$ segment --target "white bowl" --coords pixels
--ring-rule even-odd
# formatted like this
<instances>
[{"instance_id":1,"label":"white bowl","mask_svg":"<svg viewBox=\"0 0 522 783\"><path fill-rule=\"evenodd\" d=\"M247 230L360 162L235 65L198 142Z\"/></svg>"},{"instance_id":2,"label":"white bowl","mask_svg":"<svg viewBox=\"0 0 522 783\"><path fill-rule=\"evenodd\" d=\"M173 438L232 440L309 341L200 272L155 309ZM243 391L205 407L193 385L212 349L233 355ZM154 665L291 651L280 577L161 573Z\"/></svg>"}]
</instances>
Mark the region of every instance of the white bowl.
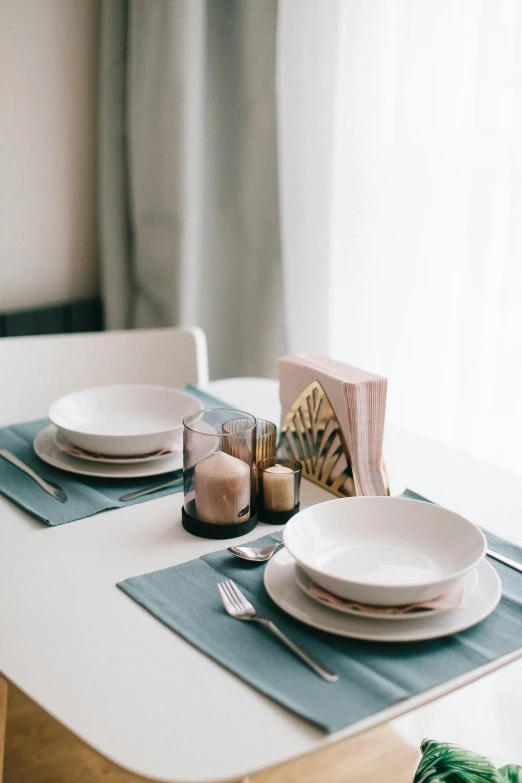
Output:
<instances>
[{"instance_id":1,"label":"white bowl","mask_svg":"<svg viewBox=\"0 0 522 783\"><path fill-rule=\"evenodd\" d=\"M393 497L356 497L329 501L312 506L297 514L287 523L283 536L285 546L303 569L317 584L339 596L364 603L385 606L401 605L430 599L440 595L451 581L468 573L485 555L486 539L478 527L460 515L432 503Z\"/></svg>"},{"instance_id":2,"label":"white bowl","mask_svg":"<svg viewBox=\"0 0 522 783\"><path fill-rule=\"evenodd\" d=\"M183 418L189 413L203 408L202 403L192 395L171 387L142 384L122 384L120 385L102 386L71 393L54 402L49 411L50 421L59 428L69 441L84 450L107 456L124 457L148 454L171 446L181 435Z\"/></svg>"}]
</instances>

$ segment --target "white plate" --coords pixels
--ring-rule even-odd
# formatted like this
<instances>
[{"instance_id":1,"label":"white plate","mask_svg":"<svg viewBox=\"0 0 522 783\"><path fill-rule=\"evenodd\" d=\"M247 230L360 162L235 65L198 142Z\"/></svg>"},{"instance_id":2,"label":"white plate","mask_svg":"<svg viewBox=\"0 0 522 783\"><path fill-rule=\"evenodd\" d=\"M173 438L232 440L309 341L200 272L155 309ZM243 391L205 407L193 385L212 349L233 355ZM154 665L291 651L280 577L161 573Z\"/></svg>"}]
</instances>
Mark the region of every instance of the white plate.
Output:
<instances>
[{"instance_id":1,"label":"white plate","mask_svg":"<svg viewBox=\"0 0 522 783\"><path fill-rule=\"evenodd\" d=\"M171 458L176 452L180 452L182 448L182 432L177 435L172 447L167 453L155 453L144 456L120 457L111 457L93 454L83 451L78 447L70 443L67 438L61 430L56 429L54 440L60 452L79 460L105 464L112 464L131 465L137 463L151 462ZM77 450L75 454L68 454L66 449L68 445Z\"/></svg>"},{"instance_id":2,"label":"white plate","mask_svg":"<svg viewBox=\"0 0 522 783\"><path fill-rule=\"evenodd\" d=\"M121 384L91 388L71 393L57 400L50 408L49 418L65 435L70 442L86 451L107 456L124 457L148 454L170 447L183 426L183 418L192 412L202 410L203 404L191 394L171 387L142 384Z\"/></svg>"},{"instance_id":3,"label":"white plate","mask_svg":"<svg viewBox=\"0 0 522 783\"><path fill-rule=\"evenodd\" d=\"M382 614L379 613L379 607L372 607L371 613L364 610L364 604L361 604L361 609L356 610L347 605L333 605L324 600L319 596L310 592L310 589L313 582L303 569L296 563L294 567L294 576L297 584L311 599L324 606L334 611L353 616L375 620L397 621L416 620L424 618L433 617L444 612L449 611L448 609L425 609L403 614L391 615L385 613L386 608L382 608ZM462 579L464 580L462 604L467 600L477 585L477 579L476 568Z\"/></svg>"},{"instance_id":4,"label":"white plate","mask_svg":"<svg viewBox=\"0 0 522 783\"><path fill-rule=\"evenodd\" d=\"M86 476L102 478L135 478L153 476L181 469L183 465L183 456L180 451L159 462L143 462L132 465L103 464L93 461L81 460L63 453L55 443L56 425L50 424L39 432L34 440L33 446L36 453L43 461L57 468L73 473Z\"/></svg>"},{"instance_id":5,"label":"white plate","mask_svg":"<svg viewBox=\"0 0 522 783\"><path fill-rule=\"evenodd\" d=\"M441 594L450 582L470 572L484 556L486 549L486 538L480 529L467 519L438 505L411 499L391 497L355 497L332 500L312 506L295 515L286 525L283 535L285 546L310 577L323 588L341 597L372 605L397 606L431 599Z\"/></svg>"},{"instance_id":6,"label":"white plate","mask_svg":"<svg viewBox=\"0 0 522 783\"><path fill-rule=\"evenodd\" d=\"M295 561L286 549L281 549L267 564L264 575L265 588L273 601L285 612L307 625L344 637L383 642L408 642L428 640L458 633L479 623L492 613L499 603L502 593L500 579L496 571L485 559L477 565L477 586L464 606L429 618L418 619L415 623L367 619L342 614L315 602L300 589L295 580L294 573Z\"/></svg>"}]
</instances>

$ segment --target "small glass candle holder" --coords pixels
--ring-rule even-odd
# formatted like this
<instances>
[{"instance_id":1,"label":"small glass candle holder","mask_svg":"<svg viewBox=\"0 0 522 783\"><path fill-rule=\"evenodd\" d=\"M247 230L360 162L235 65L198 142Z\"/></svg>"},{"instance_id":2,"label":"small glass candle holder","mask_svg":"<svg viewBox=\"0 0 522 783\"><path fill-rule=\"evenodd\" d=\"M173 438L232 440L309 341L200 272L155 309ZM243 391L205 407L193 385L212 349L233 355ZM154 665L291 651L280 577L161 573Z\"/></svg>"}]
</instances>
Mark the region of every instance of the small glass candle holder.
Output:
<instances>
[{"instance_id":1,"label":"small glass candle holder","mask_svg":"<svg viewBox=\"0 0 522 783\"><path fill-rule=\"evenodd\" d=\"M256 432L256 418L241 411L226 409L208 409L190 414L184 418L183 455L184 502L182 512L182 524L187 531L201 537L221 539L239 536L251 531L257 525L255 486L253 475L255 464ZM232 431L226 431L229 424Z\"/></svg>"},{"instance_id":2,"label":"small glass candle holder","mask_svg":"<svg viewBox=\"0 0 522 783\"><path fill-rule=\"evenodd\" d=\"M272 457L261 460L258 464L258 479L259 483L258 506L258 519L269 524L284 524L295 514L300 510L300 487L302 468L301 462L297 460Z\"/></svg>"}]
</instances>

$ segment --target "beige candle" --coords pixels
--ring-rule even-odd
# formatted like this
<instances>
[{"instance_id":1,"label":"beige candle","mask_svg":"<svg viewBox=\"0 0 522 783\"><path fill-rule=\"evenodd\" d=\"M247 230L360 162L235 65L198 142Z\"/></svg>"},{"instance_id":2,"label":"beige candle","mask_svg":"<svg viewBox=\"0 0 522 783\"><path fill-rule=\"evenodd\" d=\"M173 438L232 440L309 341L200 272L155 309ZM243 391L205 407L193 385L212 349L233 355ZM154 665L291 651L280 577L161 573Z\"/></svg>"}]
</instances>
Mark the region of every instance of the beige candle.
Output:
<instances>
[{"instance_id":1,"label":"beige candle","mask_svg":"<svg viewBox=\"0 0 522 783\"><path fill-rule=\"evenodd\" d=\"M230 524L246 520L250 515L250 490L251 468L247 463L231 455L222 452L218 452L199 462L195 468L195 501L197 518L204 522L218 524Z\"/></svg>"},{"instance_id":2,"label":"beige candle","mask_svg":"<svg viewBox=\"0 0 522 783\"><path fill-rule=\"evenodd\" d=\"M279 512L293 510L295 503L295 484L294 471L288 467L277 464L265 469L262 474L263 496L263 503L266 510Z\"/></svg>"}]
</instances>

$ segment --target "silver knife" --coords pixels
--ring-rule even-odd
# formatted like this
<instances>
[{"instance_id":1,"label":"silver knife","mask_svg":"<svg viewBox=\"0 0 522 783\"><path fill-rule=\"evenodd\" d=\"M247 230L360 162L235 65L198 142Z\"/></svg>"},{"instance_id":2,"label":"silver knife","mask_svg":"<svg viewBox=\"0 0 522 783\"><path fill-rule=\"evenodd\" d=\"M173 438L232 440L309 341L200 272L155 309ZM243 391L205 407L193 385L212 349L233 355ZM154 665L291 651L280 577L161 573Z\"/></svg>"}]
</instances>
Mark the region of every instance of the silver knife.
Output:
<instances>
[{"instance_id":1,"label":"silver knife","mask_svg":"<svg viewBox=\"0 0 522 783\"><path fill-rule=\"evenodd\" d=\"M522 564L493 551L488 549L486 553L488 556L522 573Z\"/></svg>"},{"instance_id":2,"label":"silver knife","mask_svg":"<svg viewBox=\"0 0 522 783\"><path fill-rule=\"evenodd\" d=\"M148 488L123 495L119 498L121 502L131 500L150 493L153 493L162 489L178 484L183 480L180 478L178 478L159 485L152 486Z\"/></svg>"},{"instance_id":3,"label":"silver knife","mask_svg":"<svg viewBox=\"0 0 522 783\"><path fill-rule=\"evenodd\" d=\"M56 499L64 503L68 500L67 495L60 487L52 482L46 481L39 476L29 467L7 449L0 449L0 456L18 468L32 478L43 489Z\"/></svg>"}]
</instances>

